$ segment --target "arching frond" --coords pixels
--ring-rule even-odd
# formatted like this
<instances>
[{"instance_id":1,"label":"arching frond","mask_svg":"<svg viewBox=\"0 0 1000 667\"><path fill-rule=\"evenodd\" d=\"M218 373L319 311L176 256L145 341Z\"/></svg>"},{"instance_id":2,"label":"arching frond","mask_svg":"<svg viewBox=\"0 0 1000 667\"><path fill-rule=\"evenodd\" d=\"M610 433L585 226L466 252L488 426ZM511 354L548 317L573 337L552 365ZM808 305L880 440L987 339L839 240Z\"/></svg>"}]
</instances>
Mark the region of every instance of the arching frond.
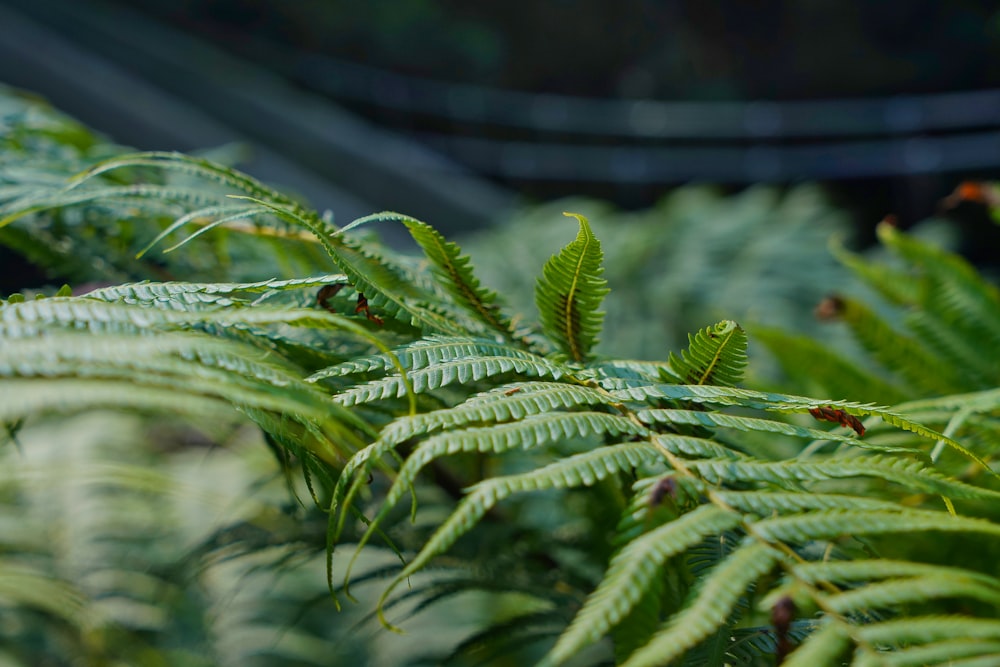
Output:
<instances>
[{"instance_id":1,"label":"arching frond","mask_svg":"<svg viewBox=\"0 0 1000 667\"><path fill-rule=\"evenodd\" d=\"M557 379L565 372L561 365L542 358L531 359L506 356L478 356L445 362L412 371L406 375L416 392L421 393L441 388L451 384L476 382L492 377L514 372L531 377L545 377ZM407 391L403 376L393 375L354 386L337 394L334 399L343 406L350 406L405 395Z\"/></svg>"},{"instance_id":2,"label":"arching frond","mask_svg":"<svg viewBox=\"0 0 1000 667\"><path fill-rule=\"evenodd\" d=\"M169 309L184 310L202 305L230 306L239 302L239 294L256 294L260 300L285 290L318 287L333 284L343 284L347 278L341 274L327 274L313 277L284 280L273 279L249 283L185 283L181 282L153 283L147 281L95 289L85 294L87 298L110 302L147 305Z\"/></svg>"},{"instance_id":3,"label":"arching frond","mask_svg":"<svg viewBox=\"0 0 1000 667\"><path fill-rule=\"evenodd\" d=\"M549 382L518 382L472 397L458 406L400 418L387 425L380 434L380 440L389 443L399 443L416 436L478 423L503 422L522 419L532 415L601 404L607 400L601 394L590 388L563 383Z\"/></svg>"},{"instance_id":4,"label":"arching frond","mask_svg":"<svg viewBox=\"0 0 1000 667\"><path fill-rule=\"evenodd\" d=\"M412 371L451 361L470 359L481 356L508 357L513 359L530 360L542 363L550 363L538 356L515 346L485 339L462 337L430 336L394 349L392 355L382 354L356 358L344 363L317 372L309 379L314 381L326 378L342 376L357 373L382 372L391 370L395 367L394 356L404 368Z\"/></svg>"},{"instance_id":5,"label":"arching frond","mask_svg":"<svg viewBox=\"0 0 1000 667\"><path fill-rule=\"evenodd\" d=\"M579 221L579 231L577 238L547 262L536 285L535 298L543 331L571 360L581 362L588 359L601 327L604 314L597 310L607 292L606 281L601 278L603 256L599 242L593 234L587 221L583 216L566 213Z\"/></svg>"},{"instance_id":6,"label":"arching frond","mask_svg":"<svg viewBox=\"0 0 1000 667\"><path fill-rule=\"evenodd\" d=\"M665 629L655 634L648 644L636 650L624 664L628 667L653 667L680 656L707 637L727 620L750 584L773 568L778 559L778 554L766 545L747 541L713 571L701 584L689 606L673 617Z\"/></svg>"},{"instance_id":7,"label":"arching frond","mask_svg":"<svg viewBox=\"0 0 1000 667\"><path fill-rule=\"evenodd\" d=\"M496 304L497 296L494 291L483 288L473 273L469 257L462 254L457 244L448 241L431 226L406 216L399 217L428 258L442 288L451 295L454 300L490 331L495 332L506 338L512 337L513 327L511 321L501 313L499 308Z\"/></svg>"},{"instance_id":8,"label":"arching frond","mask_svg":"<svg viewBox=\"0 0 1000 667\"><path fill-rule=\"evenodd\" d=\"M877 368L866 368L821 342L775 329L754 328L753 333L754 340L763 343L776 357L785 375L795 380L808 389L820 387L831 397L848 397L861 402L871 402L883 405L897 405L912 396L912 392L883 377Z\"/></svg>"},{"instance_id":9,"label":"arching frond","mask_svg":"<svg viewBox=\"0 0 1000 667\"><path fill-rule=\"evenodd\" d=\"M711 506L704 506L673 521L652 530L627 544L611 561L606 575L541 665L547 666L561 664L578 652L581 648L598 640L625 617L639 600L652 578L658 574L660 565L673 555L681 553L705 537L736 526L739 522L739 515Z\"/></svg>"},{"instance_id":10,"label":"arching frond","mask_svg":"<svg viewBox=\"0 0 1000 667\"><path fill-rule=\"evenodd\" d=\"M612 474L657 461L660 455L655 447L642 443L625 443L598 448L592 451L574 455L524 474L493 478L473 486L459 506L435 532L415 558L411 560L396 579L397 584L427 566L434 557L443 553L463 535L469 531L495 505L513 494L546 489L558 489L590 486Z\"/></svg>"}]
</instances>

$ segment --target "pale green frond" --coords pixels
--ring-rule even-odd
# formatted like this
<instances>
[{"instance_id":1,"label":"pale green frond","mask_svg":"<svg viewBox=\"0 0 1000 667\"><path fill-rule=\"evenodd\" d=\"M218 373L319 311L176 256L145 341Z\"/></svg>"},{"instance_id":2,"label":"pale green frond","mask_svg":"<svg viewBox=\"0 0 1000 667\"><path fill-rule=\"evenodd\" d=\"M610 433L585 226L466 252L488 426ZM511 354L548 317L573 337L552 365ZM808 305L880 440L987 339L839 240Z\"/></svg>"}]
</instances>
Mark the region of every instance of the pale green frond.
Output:
<instances>
[{"instance_id":1,"label":"pale green frond","mask_svg":"<svg viewBox=\"0 0 1000 667\"><path fill-rule=\"evenodd\" d=\"M747 337L745 331L733 321L724 321L689 335L689 347L678 356L671 353L669 357L670 372L679 379L680 384L734 386L741 381L747 364Z\"/></svg>"},{"instance_id":2,"label":"pale green frond","mask_svg":"<svg viewBox=\"0 0 1000 667\"><path fill-rule=\"evenodd\" d=\"M984 586L1000 590L1000 580L995 577L985 574L950 566L909 561L892 560L884 558L841 561L808 562L795 565L794 570L797 579L812 583L824 581L843 583L902 577L936 576L972 579Z\"/></svg>"},{"instance_id":3,"label":"pale green frond","mask_svg":"<svg viewBox=\"0 0 1000 667\"><path fill-rule=\"evenodd\" d=\"M817 667L821 665L835 665L834 661L844 653L850 645L851 639L845 624L828 618L820 625L819 629L810 634L785 660L782 667Z\"/></svg>"},{"instance_id":4,"label":"pale green frond","mask_svg":"<svg viewBox=\"0 0 1000 667\"><path fill-rule=\"evenodd\" d=\"M170 311L120 303L109 303L83 297L54 297L19 303L8 303L0 306L0 332L9 337L35 336L54 326L85 327L93 331L132 329L173 329L199 324L212 324L221 327L248 328L271 325L285 325L324 329L341 329L370 342L380 344L373 335L350 319L320 310L263 306L249 309Z\"/></svg>"},{"instance_id":5,"label":"pale green frond","mask_svg":"<svg viewBox=\"0 0 1000 667\"><path fill-rule=\"evenodd\" d=\"M244 220L248 220L259 217L272 215L271 211L257 206L224 207L219 206L204 208L187 214L178 218L158 234L137 253L137 257L142 257L169 235L191 222L200 223L198 229L179 241L164 249L164 253L172 252L189 242L219 227ZM204 218L203 215L210 215L210 218Z\"/></svg>"},{"instance_id":6,"label":"pale green frond","mask_svg":"<svg viewBox=\"0 0 1000 667\"><path fill-rule=\"evenodd\" d=\"M672 453L692 458L701 458L731 460L740 460L749 458L740 452L710 439L674 434L660 434L653 435L651 439L658 446Z\"/></svg>"},{"instance_id":7,"label":"pale green frond","mask_svg":"<svg viewBox=\"0 0 1000 667\"><path fill-rule=\"evenodd\" d=\"M535 299L543 332L565 354L573 361L580 362L587 360L600 332L604 314L598 310L604 297L609 291L603 278L602 254L600 242L593 234L587 221L583 216L566 213L579 221L579 231L575 240L549 259L536 283Z\"/></svg>"},{"instance_id":8,"label":"pale green frond","mask_svg":"<svg viewBox=\"0 0 1000 667\"><path fill-rule=\"evenodd\" d=\"M600 412L558 412L531 416L519 421L447 432L429 438L421 443L406 460L382 504L379 515L384 516L411 487L419 471L432 461L442 456L464 452L488 452L497 454L516 449L527 450L547 444L581 438L617 436L624 435L643 435L643 429L625 417Z\"/></svg>"},{"instance_id":9,"label":"pale green frond","mask_svg":"<svg viewBox=\"0 0 1000 667\"><path fill-rule=\"evenodd\" d=\"M456 383L465 384L508 373L516 373L533 377L546 377L557 379L565 373L561 365L539 357L532 359L503 356L490 356L484 355L441 363L409 372L407 376L417 394L435 390ZM335 400L343 406L357 405L379 400L404 396L407 391L403 376L393 375L354 386L335 395Z\"/></svg>"},{"instance_id":10,"label":"pale green frond","mask_svg":"<svg viewBox=\"0 0 1000 667\"><path fill-rule=\"evenodd\" d=\"M929 644L941 641L963 640L967 641L986 640L1000 640L1000 620L977 618L965 616L954 615L950 616L927 616L896 619L860 626L855 629L856 636L872 645Z\"/></svg>"},{"instance_id":11,"label":"pale green frond","mask_svg":"<svg viewBox=\"0 0 1000 667\"><path fill-rule=\"evenodd\" d=\"M0 604L8 609L12 607L26 607L59 617L74 626L79 626L84 623L86 611L84 595L68 582L62 581L19 562L15 558L9 557L0 560ZM99 619L92 619L97 624Z\"/></svg>"},{"instance_id":12,"label":"pale green frond","mask_svg":"<svg viewBox=\"0 0 1000 667\"><path fill-rule=\"evenodd\" d=\"M640 600L650 584L651 579L659 574L660 568L670 557L682 553L706 537L736 527L740 521L739 515L711 505L704 505L670 522L662 525L626 544L612 559L602 580L544 660L540 663L540 667L553 667L564 663L586 646L596 642L625 618Z\"/></svg>"},{"instance_id":13,"label":"pale green frond","mask_svg":"<svg viewBox=\"0 0 1000 667\"><path fill-rule=\"evenodd\" d=\"M523 419L531 415L602 404L606 401L600 393L587 387L553 382L525 382L506 385L500 389L472 397L458 406L399 418L384 427L380 435L380 441L387 443L399 443L416 436L478 423L502 422Z\"/></svg>"},{"instance_id":14,"label":"pale green frond","mask_svg":"<svg viewBox=\"0 0 1000 667\"><path fill-rule=\"evenodd\" d=\"M910 448L887 446L867 442L859 438L842 435L829 431L802 427L786 422L714 412L670 409L646 409L636 411L637 418L644 423L651 425L656 424L670 424L697 425L709 427L727 428L747 432L757 432L774 433L813 440L827 440L839 442L863 448L884 451L917 451Z\"/></svg>"},{"instance_id":15,"label":"pale green frond","mask_svg":"<svg viewBox=\"0 0 1000 667\"><path fill-rule=\"evenodd\" d=\"M778 553L765 544L747 541L712 570L706 579L702 580L691 603L681 611L670 618L665 629L655 634L649 643L635 651L622 667L656 667L667 663L681 656L707 638L724 624L748 589L759 578L774 568L779 558Z\"/></svg>"},{"instance_id":16,"label":"pale green frond","mask_svg":"<svg viewBox=\"0 0 1000 667\"><path fill-rule=\"evenodd\" d=\"M662 455L652 446L639 442L606 446L568 457L526 473L493 478L476 484L455 510L427 541L419 553L396 578L396 584L426 567L434 557L444 553L463 535L470 531L490 509L512 494L549 489L560 489L592 486L610 475L663 459Z\"/></svg>"},{"instance_id":17,"label":"pale green frond","mask_svg":"<svg viewBox=\"0 0 1000 667\"><path fill-rule=\"evenodd\" d=\"M996 663L1000 655L1000 640L963 638L939 641L932 644L905 647L895 651L885 653L880 656L884 665L888 667L925 667L929 665L937 665L946 666L963 664L961 659L985 656L990 662L985 663L985 667Z\"/></svg>"},{"instance_id":18,"label":"pale green frond","mask_svg":"<svg viewBox=\"0 0 1000 667\"><path fill-rule=\"evenodd\" d=\"M266 360L260 350L236 342L193 333L163 333L153 336L91 336L84 334L53 334L41 339L11 339L0 351L0 377L49 377L110 378L173 387L191 392L220 395L234 402L268 409L321 417L329 412L326 396L293 374L292 369Z\"/></svg>"},{"instance_id":19,"label":"pale green frond","mask_svg":"<svg viewBox=\"0 0 1000 667\"><path fill-rule=\"evenodd\" d=\"M902 578L869 584L826 597L825 602L833 612L845 615L875 609L892 609L906 604L926 602L941 598L961 598L977 600L1000 608L1000 589L996 586L985 586L982 581L975 578L948 573L940 575L930 575Z\"/></svg>"},{"instance_id":20,"label":"pale green frond","mask_svg":"<svg viewBox=\"0 0 1000 667\"><path fill-rule=\"evenodd\" d=\"M150 167L182 173L216 183L254 197L265 198L286 205L297 206L296 202L279 191L269 187L242 172L206 159L175 152L152 151L114 157L95 164L71 179L69 188L74 188L97 176L122 168L137 167Z\"/></svg>"},{"instance_id":21,"label":"pale green frond","mask_svg":"<svg viewBox=\"0 0 1000 667\"><path fill-rule=\"evenodd\" d=\"M217 202L218 198L214 193L207 192L203 189L167 185L145 184L117 185L75 190L61 190L10 202L0 208L0 228L5 226L27 215L45 210L95 202L105 203L112 202L127 203L138 210L151 206L156 214L161 214L178 205L203 207ZM166 204L171 208L162 208Z\"/></svg>"},{"instance_id":22,"label":"pale green frond","mask_svg":"<svg viewBox=\"0 0 1000 667\"><path fill-rule=\"evenodd\" d=\"M626 399L640 397L656 397L690 401L702 404L745 407L753 409L783 412L807 412L812 409L827 407L838 409L849 415L861 417L868 416L878 416L884 423L915 434L933 442L943 443L981 466L984 470L996 475L984 460L955 440L893 411L881 407L848 401L828 401L772 392L763 392L738 388L701 386L697 385L657 385L653 386L634 386L620 387L612 392Z\"/></svg>"},{"instance_id":23,"label":"pale green frond","mask_svg":"<svg viewBox=\"0 0 1000 667\"><path fill-rule=\"evenodd\" d=\"M742 491L716 490L715 495L728 506L742 512L763 517L821 510L882 511L902 511L906 509L903 505L894 502L842 494L806 492L760 491Z\"/></svg>"},{"instance_id":24,"label":"pale green frond","mask_svg":"<svg viewBox=\"0 0 1000 667\"><path fill-rule=\"evenodd\" d=\"M913 460L892 456L865 456L848 458L830 459L814 462L808 460L771 462L722 460L691 461L685 465L710 484L721 484L737 482L764 482L795 490L800 483L830 480L871 477L888 481L912 490L954 498L1000 499L1000 492L964 483L944 475Z\"/></svg>"},{"instance_id":25,"label":"pale green frond","mask_svg":"<svg viewBox=\"0 0 1000 667\"><path fill-rule=\"evenodd\" d=\"M1000 525L981 519L953 515L949 513L910 509L898 512L872 511L862 513L834 510L813 512L806 515L782 517L761 520L754 523L755 533L765 539L778 542L806 542L812 540L827 540L846 535L868 535L924 531L965 532L979 533L1000 538Z\"/></svg>"},{"instance_id":26,"label":"pale green frond","mask_svg":"<svg viewBox=\"0 0 1000 667\"><path fill-rule=\"evenodd\" d=\"M286 280L273 279L249 283L196 283L172 282L158 283L145 281L96 289L83 295L87 298L110 302L147 305L169 309L184 310L202 305L230 306L236 303L240 293L253 294L263 293L263 298L285 290L318 287L333 284L343 284L347 278L341 274L327 274L318 276Z\"/></svg>"},{"instance_id":27,"label":"pale green frond","mask_svg":"<svg viewBox=\"0 0 1000 667\"><path fill-rule=\"evenodd\" d=\"M0 379L0 421L12 422L31 414L45 414L68 413L102 407L145 410L207 416L215 416L233 411L231 404L223 400L207 396L180 392L170 388L142 386L113 380L65 378L48 378L44 379Z\"/></svg>"},{"instance_id":28,"label":"pale green frond","mask_svg":"<svg viewBox=\"0 0 1000 667\"><path fill-rule=\"evenodd\" d=\"M918 414L938 410L951 411L966 410L974 413L991 411L1000 408L1000 389L992 389L983 391L960 394L954 394L938 397L916 400L895 406L896 411L909 414Z\"/></svg>"},{"instance_id":29,"label":"pale green frond","mask_svg":"<svg viewBox=\"0 0 1000 667\"><path fill-rule=\"evenodd\" d=\"M465 360L481 356L509 357L518 359L544 361L541 357L514 346L487 339L464 337L448 337L432 335L394 349L392 353L407 370L417 370L440 363L458 360ZM394 366L392 356L383 354L360 357L316 372L309 380L314 381L330 377L337 377L357 373L380 372L392 370Z\"/></svg>"}]
</instances>

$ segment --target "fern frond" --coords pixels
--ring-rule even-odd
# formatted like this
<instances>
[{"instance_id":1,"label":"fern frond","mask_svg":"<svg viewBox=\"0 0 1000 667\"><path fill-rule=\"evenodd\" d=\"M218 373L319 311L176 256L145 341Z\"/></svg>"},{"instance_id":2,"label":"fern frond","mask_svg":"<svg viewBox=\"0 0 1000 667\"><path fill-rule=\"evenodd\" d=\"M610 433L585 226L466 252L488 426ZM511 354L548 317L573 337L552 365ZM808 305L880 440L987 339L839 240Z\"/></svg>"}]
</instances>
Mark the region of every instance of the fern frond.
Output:
<instances>
[{"instance_id":1,"label":"fern frond","mask_svg":"<svg viewBox=\"0 0 1000 667\"><path fill-rule=\"evenodd\" d=\"M995 607L1000 605L1000 588L987 586L975 578L950 574L946 575L910 577L870 584L829 596L824 600L831 611L844 615L860 613L875 609L894 609L907 604L928 602L940 598L961 598L980 601Z\"/></svg>"},{"instance_id":2,"label":"fern frond","mask_svg":"<svg viewBox=\"0 0 1000 667\"><path fill-rule=\"evenodd\" d=\"M179 217L159 233L137 252L137 257L142 257L172 233L190 223L201 222L199 229L163 251L165 253L171 252L204 234L218 227L243 220L247 220L262 216L271 216L271 210L257 206L232 205L228 206L210 206L194 210Z\"/></svg>"},{"instance_id":3,"label":"fern frond","mask_svg":"<svg viewBox=\"0 0 1000 667\"><path fill-rule=\"evenodd\" d=\"M635 651L622 667L655 667L682 655L724 624L749 586L776 566L779 560L778 553L769 546L748 540L721 563L701 582L691 603L680 612L672 617L666 628L653 636L649 643Z\"/></svg>"},{"instance_id":4,"label":"fern frond","mask_svg":"<svg viewBox=\"0 0 1000 667\"><path fill-rule=\"evenodd\" d=\"M413 484L420 470L439 457L462 452L478 452L499 454L511 450L527 450L559 442L571 442L576 439L614 437L622 435L644 435L645 430L626 417L598 412L558 412L531 416L520 421L448 432L431 437L421 443L405 461L382 503L377 515L359 544L359 548L366 542L373 528L377 527Z\"/></svg>"},{"instance_id":5,"label":"fern frond","mask_svg":"<svg viewBox=\"0 0 1000 667\"><path fill-rule=\"evenodd\" d=\"M397 577L395 585L426 567L433 558L445 552L463 535L473 528L492 507L513 494L548 489L560 489L591 486L612 474L660 460L662 456L654 447L638 442L606 446L565 458L527 473L494 478L475 484L456 509L425 544L419 553Z\"/></svg>"},{"instance_id":6,"label":"fern frond","mask_svg":"<svg viewBox=\"0 0 1000 667\"><path fill-rule=\"evenodd\" d=\"M178 172L210 181L255 197L263 197L287 205L297 205L296 202L279 191L269 187L244 173L206 159L175 152L151 151L118 156L103 161L91 166L70 180L69 187L74 188L95 177L118 169L136 167L150 167Z\"/></svg>"},{"instance_id":7,"label":"fern frond","mask_svg":"<svg viewBox=\"0 0 1000 667\"><path fill-rule=\"evenodd\" d=\"M848 444L862 448L884 451L919 451L912 448L899 447L871 443L859 438L842 435L829 431L802 427L785 422L706 411L667 409L645 409L636 411L636 417L645 424L692 425L733 429L746 432L759 432L774 433L813 440L829 440Z\"/></svg>"},{"instance_id":8,"label":"fern frond","mask_svg":"<svg viewBox=\"0 0 1000 667\"><path fill-rule=\"evenodd\" d=\"M885 223L880 223L876 229L879 240L888 247L926 272L937 289L922 300L921 305L943 322L978 328L979 334L994 344L1000 344L1000 289L983 279L973 266L960 256L914 238Z\"/></svg>"},{"instance_id":9,"label":"fern frond","mask_svg":"<svg viewBox=\"0 0 1000 667\"><path fill-rule=\"evenodd\" d=\"M886 405L896 405L911 397L912 393L884 378L876 372L859 366L832 349L827 345L811 338L794 335L775 329L753 328L754 339L763 343L778 361L785 375L796 380L808 388L820 387L827 396L849 397L860 402L870 402Z\"/></svg>"},{"instance_id":10,"label":"fern frond","mask_svg":"<svg viewBox=\"0 0 1000 667\"><path fill-rule=\"evenodd\" d=\"M421 290L382 258L365 249L347 237L337 237L332 239L325 239L324 245L341 271L347 275L351 284L368 299L370 305L379 312L411 325L428 334L437 333L462 336L471 334L463 325L443 315L428 304L433 300L432 295Z\"/></svg>"},{"instance_id":11,"label":"fern frond","mask_svg":"<svg viewBox=\"0 0 1000 667\"><path fill-rule=\"evenodd\" d=\"M1000 492L964 483L941 474L917 462L899 457L876 456L833 458L817 462L801 461L762 462L758 461L710 460L699 460L686 463L687 467L708 483L715 484L738 482L764 482L795 491L798 484L804 482L869 477L886 480L912 490L954 498L1000 498Z\"/></svg>"},{"instance_id":12,"label":"fern frond","mask_svg":"<svg viewBox=\"0 0 1000 667\"><path fill-rule=\"evenodd\" d=\"M734 386L741 381L747 364L747 337L745 331L733 321L724 321L689 335L689 347L678 356L670 353L669 360L670 370L678 379L681 384Z\"/></svg>"},{"instance_id":13,"label":"fern frond","mask_svg":"<svg viewBox=\"0 0 1000 667\"><path fill-rule=\"evenodd\" d=\"M518 382L473 397L455 407L400 418L387 425L380 434L380 441L387 443L400 443L410 438L444 429L450 429L477 423L503 422L522 419L532 415L601 404L607 400L600 393L587 387L551 382Z\"/></svg>"},{"instance_id":14,"label":"fern frond","mask_svg":"<svg viewBox=\"0 0 1000 667\"><path fill-rule=\"evenodd\" d=\"M809 635L788 657L782 667L815 667L819 665L834 664L834 660L846 651L850 644L850 636L846 625L838 621L828 618L821 622L820 627Z\"/></svg>"},{"instance_id":15,"label":"fern frond","mask_svg":"<svg viewBox=\"0 0 1000 667\"><path fill-rule=\"evenodd\" d=\"M724 445L709 439L673 434L658 433L651 437L651 441L662 450L688 458L700 458L730 460L741 460L749 458L740 452Z\"/></svg>"},{"instance_id":16,"label":"fern frond","mask_svg":"<svg viewBox=\"0 0 1000 667\"><path fill-rule=\"evenodd\" d=\"M508 339L513 335L513 326L510 320L502 314L496 304L497 295L494 291L483 288L473 273L469 257L462 254L458 245L448 241L430 225L406 216L398 216L428 258L441 286L447 292L478 321L488 329Z\"/></svg>"},{"instance_id":17,"label":"fern frond","mask_svg":"<svg viewBox=\"0 0 1000 667\"><path fill-rule=\"evenodd\" d=\"M561 365L539 357L533 359L504 356L489 356L485 355L441 363L409 372L407 377L412 384L413 391L419 394L457 383L465 384L512 372L534 377L560 378L565 371ZM403 375L393 375L355 386L335 395L335 400L343 406L357 405L405 395L407 391Z\"/></svg>"},{"instance_id":18,"label":"fern frond","mask_svg":"<svg viewBox=\"0 0 1000 667\"><path fill-rule=\"evenodd\" d=\"M0 420L11 423L28 415L63 414L77 412L91 408L108 407L170 412L193 415L215 416L232 410L232 405L221 399L216 399L208 396L183 393L171 388L137 386L113 380L92 380L48 378L44 380L30 379L0 379Z\"/></svg>"},{"instance_id":19,"label":"fern frond","mask_svg":"<svg viewBox=\"0 0 1000 667\"><path fill-rule=\"evenodd\" d=\"M5 607L27 607L42 611L69 622L72 626L79 627L83 623L86 612L85 599L81 592L68 582L61 581L34 568L28 567L13 558L8 557L0 560L0 599L4 600Z\"/></svg>"},{"instance_id":20,"label":"fern frond","mask_svg":"<svg viewBox=\"0 0 1000 667\"><path fill-rule=\"evenodd\" d=\"M536 285L535 296L543 332L573 361L582 362L587 360L600 332L604 315L597 310L608 291L605 280L600 277L603 272L600 241L594 236L587 221L583 216L566 213L567 217L575 217L580 224L577 238L546 263Z\"/></svg>"},{"instance_id":21,"label":"fern frond","mask_svg":"<svg viewBox=\"0 0 1000 667\"><path fill-rule=\"evenodd\" d=\"M890 667L924 667L928 665L935 665L963 667L973 667L978 664L982 667L989 667L1000 660L1000 641L965 638L939 641L929 645L905 647L890 653L884 653L879 656L884 664ZM979 660L971 663L965 661L966 658Z\"/></svg>"},{"instance_id":22,"label":"fern frond","mask_svg":"<svg viewBox=\"0 0 1000 667\"><path fill-rule=\"evenodd\" d=\"M215 203L218 197L199 188L188 188L170 185L140 184L131 185L109 186L70 191L49 192L10 202L0 207L0 228L5 226L27 215L41 211L93 202L108 202L115 201L126 202L137 207L152 206L158 215L166 211L164 205L173 207L179 204L202 207Z\"/></svg>"},{"instance_id":23,"label":"fern frond","mask_svg":"<svg viewBox=\"0 0 1000 667\"><path fill-rule=\"evenodd\" d=\"M717 490L713 493L727 506L745 513L763 517L776 515L795 514L809 511L828 510L873 511L904 511L906 507L895 502L843 494L807 492L786 492L770 490L762 491L741 491Z\"/></svg>"},{"instance_id":24,"label":"fern frond","mask_svg":"<svg viewBox=\"0 0 1000 667\"><path fill-rule=\"evenodd\" d=\"M689 401L701 404L744 407L753 409L782 412L804 412L826 406L842 410L847 414L860 417L869 416L879 417L883 422L914 434L933 442L943 443L979 465L990 474L996 475L986 461L953 439L893 411L881 407L847 401L825 401L792 395L735 388L692 385L656 385L636 386L618 382L612 393L625 399L643 397L655 397Z\"/></svg>"},{"instance_id":25,"label":"fern frond","mask_svg":"<svg viewBox=\"0 0 1000 667\"><path fill-rule=\"evenodd\" d=\"M755 522L754 529L757 534L772 541L801 543L811 540L830 539L843 535L867 535L900 532L932 531L953 532L969 532L1000 536L1000 526L986 520L953 515L949 513L923 510L910 510L903 512L893 512L875 511L860 513L833 510L810 513L806 515L773 518Z\"/></svg>"},{"instance_id":26,"label":"fern frond","mask_svg":"<svg viewBox=\"0 0 1000 667\"><path fill-rule=\"evenodd\" d=\"M627 435L644 435L644 430L626 417L598 412L557 412L531 416L519 421L483 427L475 427L436 435L422 442L407 459L384 502L385 506L392 506L411 484L419 470L438 457L461 452L485 452L500 453L514 449L533 449L547 443L570 441L579 438L601 437Z\"/></svg>"},{"instance_id":27,"label":"fern frond","mask_svg":"<svg viewBox=\"0 0 1000 667\"><path fill-rule=\"evenodd\" d=\"M260 299L285 290L324 286L331 284L343 284L347 278L341 274L327 274L318 276L286 280L272 279L250 283L190 283L178 282L156 283L146 281L96 289L85 294L86 298L104 301L146 305L170 309L183 310L204 305L229 306L236 304L236 295L241 293L254 294L264 293Z\"/></svg>"},{"instance_id":28,"label":"fern frond","mask_svg":"<svg viewBox=\"0 0 1000 667\"><path fill-rule=\"evenodd\" d=\"M926 616L884 621L857 627L854 631L861 640L873 645L930 644L934 642L960 640L968 641L1000 639L1000 620L976 618L954 615L952 616Z\"/></svg>"},{"instance_id":29,"label":"fern frond","mask_svg":"<svg viewBox=\"0 0 1000 667\"><path fill-rule=\"evenodd\" d=\"M392 355L382 354L360 357L338 365L318 371L311 377L310 381L359 373L382 372L392 370L394 366L393 357L406 369L413 371L445 362L470 359L479 356L508 357L514 359L530 360L545 363L543 358L514 346L486 339L465 337L449 337L432 335L394 349Z\"/></svg>"},{"instance_id":30,"label":"fern frond","mask_svg":"<svg viewBox=\"0 0 1000 667\"><path fill-rule=\"evenodd\" d=\"M837 317L849 326L854 336L875 359L886 368L902 376L908 383L924 393L941 394L961 392L965 387L956 368L937 357L916 339L898 332L876 313L859 301L839 296Z\"/></svg>"},{"instance_id":31,"label":"fern frond","mask_svg":"<svg viewBox=\"0 0 1000 667\"><path fill-rule=\"evenodd\" d=\"M603 578L546 658L540 663L540 667L552 667L563 663L586 646L597 641L626 617L638 602L667 559L683 552L706 537L737 526L740 520L739 515L711 505L704 505L699 508L652 530L627 544L613 557Z\"/></svg>"}]
</instances>

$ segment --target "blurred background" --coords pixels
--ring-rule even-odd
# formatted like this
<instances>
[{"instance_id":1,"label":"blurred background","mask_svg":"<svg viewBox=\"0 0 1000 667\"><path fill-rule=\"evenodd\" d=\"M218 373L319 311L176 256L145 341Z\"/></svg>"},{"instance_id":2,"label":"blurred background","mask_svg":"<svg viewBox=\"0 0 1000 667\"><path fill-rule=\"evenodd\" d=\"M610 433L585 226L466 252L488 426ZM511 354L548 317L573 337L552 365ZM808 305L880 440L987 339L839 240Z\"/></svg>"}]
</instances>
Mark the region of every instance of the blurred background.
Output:
<instances>
[{"instance_id":1,"label":"blurred background","mask_svg":"<svg viewBox=\"0 0 1000 667\"><path fill-rule=\"evenodd\" d=\"M907 225L936 213L938 204L962 179L996 176L1000 162L1000 14L991 2L913 2L849 3L831 1L716 2L559 0L543 3L402 0L368 3L311 0L1 0L0 10L0 80L40 93L65 111L123 144L144 148L193 150L228 145L242 146L242 166L266 180L294 186L319 209L332 209L340 221L383 208L402 210L453 232L489 225L521 205L572 195L601 198L627 210L649 207L681 183L713 183L733 193L754 182L784 186L821 181L835 203L861 221L860 241L869 239L871 222L892 211Z\"/></svg>"}]
</instances>

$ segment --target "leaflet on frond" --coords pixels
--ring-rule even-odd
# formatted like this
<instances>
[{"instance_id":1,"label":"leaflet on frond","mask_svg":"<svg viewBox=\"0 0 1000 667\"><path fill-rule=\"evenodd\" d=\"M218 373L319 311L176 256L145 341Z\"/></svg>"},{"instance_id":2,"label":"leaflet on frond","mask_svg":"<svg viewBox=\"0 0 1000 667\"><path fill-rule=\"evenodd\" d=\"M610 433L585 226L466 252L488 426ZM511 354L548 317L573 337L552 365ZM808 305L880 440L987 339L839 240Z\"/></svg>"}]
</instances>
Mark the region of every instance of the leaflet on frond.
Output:
<instances>
[{"instance_id":1,"label":"leaflet on frond","mask_svg":"<svg viewBox=\"0 0 1000 667\"><path fill-rule=\"evenodd\" d=\"M689 335L689 347L678 356L670 352L669 356L670 370L682 384L701 385L734 386L740 382L747 364L747 337L745 331L735 322L727 320Z\"/></svg>"},{"instance_id":2,"label":"leaflet on frond","mask_svg":"<svg viewBox=\"0 0 1000 667\"><path fill-rule=\"evenodd\" d=\"M598 310L604 297L609 291L603 278L603 254L599 240L593 235L586 217L566 212L568 217L575 217L579 223L579 231L575 240L563 248L560 253L550 258L536 284L535 298L543 331L572 361L583 362L587 360L602 328L604 313Z\"/></svg>"}]
</instances>

